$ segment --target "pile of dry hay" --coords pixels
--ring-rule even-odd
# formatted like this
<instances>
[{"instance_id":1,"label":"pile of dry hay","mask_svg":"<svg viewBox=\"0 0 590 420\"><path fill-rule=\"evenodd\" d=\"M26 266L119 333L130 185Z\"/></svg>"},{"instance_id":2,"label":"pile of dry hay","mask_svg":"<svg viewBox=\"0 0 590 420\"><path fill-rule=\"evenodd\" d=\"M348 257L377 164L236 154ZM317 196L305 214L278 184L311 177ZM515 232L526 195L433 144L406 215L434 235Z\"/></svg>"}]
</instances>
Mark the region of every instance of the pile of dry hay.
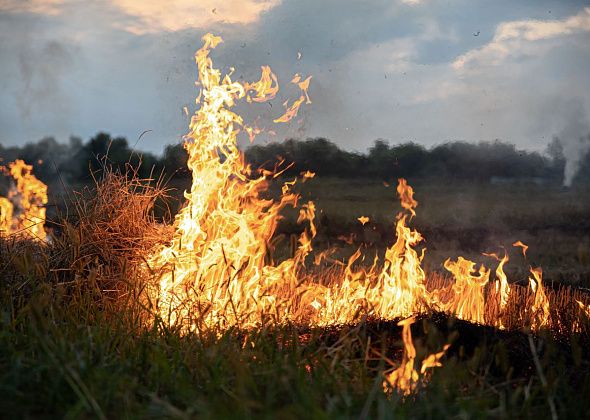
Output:
<instances>
[{"instance_id":1,"label":"pile of dry hay","mask_svg":"<svg viewBox=\"0 0 590 420\"><path fill-rule=\"evenodd\" d=\"M94 184L69 196L65 214L52 221L53 228L46 243L13 236L0 238L0 276L12 295L12 302L15 307L21 306L34 291L41 285L52 290L67 302L79 302L81 297L92 299L95 306L107 310L129 308L140 303L145 310L144 290L153 280L144 258L172 236L172 227L159 223L154 214L156 206L165 205L167 191L160 179L139 179L137 172L130 167L123 174L104 164L102 170L93 176Z\"/></svg>"}]
</instances>

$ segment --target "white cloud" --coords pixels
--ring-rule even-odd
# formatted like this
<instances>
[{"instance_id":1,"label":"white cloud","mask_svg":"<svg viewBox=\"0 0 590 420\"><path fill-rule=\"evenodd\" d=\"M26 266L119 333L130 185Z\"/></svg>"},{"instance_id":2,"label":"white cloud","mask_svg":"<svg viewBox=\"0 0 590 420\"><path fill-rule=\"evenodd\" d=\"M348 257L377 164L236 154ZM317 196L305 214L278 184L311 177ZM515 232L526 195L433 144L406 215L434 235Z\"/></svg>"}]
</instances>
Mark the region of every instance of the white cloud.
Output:
<instances>
[{"instance_id":1,"label":"white cloud","mask_svg":"<svg viewBox=\"0 0 590 420\"><path fill-rule=\"evenodd\" d=\"M136 34L151 33L165 31L177 31L192 28L204 28L215 23L246 24L256 22L261 14L280 4L280 0L227 0L223 1L213 0L170 0L166 1L158 0L112 0L113 4L125 13L139 20L132 23L127 23L124 29Z\"/></svg>"},{"instance_id":2,"label":"white cloud","mask_svg":"<svg viewBox=\"0 0 590 420\"><path fill-rule=\"evenodd\" d=\"M61 7L65 2L65 0L2 0L0 3L0 12L17 13L30 13L50 15L56 15L60 13Z\"/></svg>"},{"instance_id":3,"label":"white cloud","mask_svg":"<svg viewBox=\"0 0 590 420\"><path fill-rule=\"evenodd\" d=\"M52 16L63 14L66 6L75 6L78 10L99 5L106 6L110 5L124 13L130 18L112 22L113 26L120 27L134 34L158 33L167 31L171 32L193 28L201 29L217 23L242 24L248 24L256 22L262 14L280 4L281 0L163 0L84 0L79 2L64 0L0 0L0 13L31 13Z\"/></svg>"},{"instance_id":4,"label":"white cloud","mask_svg":"<svg viewBox=\"0 0 590 420\"><path fill-rule=\"evenodd\" d=\"M497 27L494 37L491 42L480 48L469 51L465 54L458 57L453 64L454 69L460 71L468 67L498 66L508 58L513 57L537 55L543 54L551 46L543 42L564 36L582 32L590 32L590 7L586 7L578 14L562 20L524 20L500 23Z\"/></svg>"}]
</instances>

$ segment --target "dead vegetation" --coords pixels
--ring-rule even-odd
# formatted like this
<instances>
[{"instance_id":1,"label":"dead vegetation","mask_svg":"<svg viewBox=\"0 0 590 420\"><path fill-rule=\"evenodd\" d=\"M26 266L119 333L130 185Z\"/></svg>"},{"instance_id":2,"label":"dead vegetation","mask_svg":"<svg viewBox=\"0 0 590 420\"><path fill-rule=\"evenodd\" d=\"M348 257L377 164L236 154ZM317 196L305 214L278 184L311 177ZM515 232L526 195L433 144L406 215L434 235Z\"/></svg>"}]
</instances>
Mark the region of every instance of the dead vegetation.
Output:
<instances>
[{"instance_id":1,"label":"dead vegetation","mask_svg":"<svg viewBox=\"0 0 590 420\"><path fill-rule=\"evenodd\" d=\"M90 290L95 299L94 304L109 309L131 306L140 301L141 291L151 281L144 257L169 238L171 232L169 227L158 222L154 216L154 206L165 199L167 191L160 180L138 178L137 172L129 167L126 173L115 172L105 164L102 170L94 175L94 185L69 195L68 212L61 220L53 221L53 230L47 243L19 238L15 236L4 238L0 242L2 249L0 260L0 277L15 286L15 292L22 292L31 288L33 283L44 283L59 292L62 297L68 297L73 300Z\"/></svg>"}]
</instances>

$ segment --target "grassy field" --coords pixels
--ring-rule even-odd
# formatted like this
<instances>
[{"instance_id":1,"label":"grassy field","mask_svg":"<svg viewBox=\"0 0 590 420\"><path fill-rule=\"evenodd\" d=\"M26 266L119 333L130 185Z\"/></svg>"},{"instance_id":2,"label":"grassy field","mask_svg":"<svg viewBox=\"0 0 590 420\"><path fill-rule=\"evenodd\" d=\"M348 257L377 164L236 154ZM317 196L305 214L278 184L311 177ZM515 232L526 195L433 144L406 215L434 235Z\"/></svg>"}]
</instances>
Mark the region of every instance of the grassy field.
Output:
<instances>
[{"instance_id":1,"label":"grassy field","mask_svg":"<svg viewBox=\"0 0 590 420\"><path fill-rule=\"evenodd\" d=\"M425 377L414 394L407 396L383 393L383 373L398 364L402 355L401 328L394 323L362 318L354 325L320 328L263 325L257 330L204 331L184 335L160 322L145 324L135 294L142 284L130 284L129 260L121 241L101 242L113 229L91 238L85 235L84 223L79 222L66 237L48 247L5 240L0 245L0 417L13 418L478 418L549 418L554 414L562 418L589 418L590 361L588 332L557 338L551 332L499 331L489 327L475 326L437 313L422 317L412 326L418 361L450 342L451 346L441 366ZM484 260L479 253L505 247L511 253L511 281L523 282L529 265L510 244L518 238L530 245L530 262L543 267L549 280L589 287L588 245L590 204L590 190L571 190L542 186L440 185L413 183L419 203L413 225L426 235L427 269L436 272L446 257L466 256ZM343 257L358 245L379 251L393 241L393 221L399 208L395 190L379 182L312 179L299 187L304 199L315 199L318 209L318 248L338 246ZM114 299L100 279L114 274L126 281L126 293ZM100 218L103 228L118 217L116 201L108 211L87 213L87 217ZM300 229L289 214L280 226L280 234L288 235ZM363 227L355 218L366 215L372 220ZM339 238L353 233L352 245Z\"/></svg>"},{"instance_id":2,"label":"grassy field","mask_svg":"<svg viewBox=\"0 0 590 420\"><path fill-rule=\"evenodd\" d=\"M565 189L559 186L543 185L509 185L437 183L410 180L419 204L412 225L424 235L426 248L425 267L430 271L441 271L443 260L461 255L473 260L490 263L490 259L482 256L483 252L503 253L502 247L508 252L512 260L506 268L518 280L525 280L529 265L542 266L548 281L590 288L590 194L590 188ZM401 210L395 189L395 181L390 184L374 180L312 179L297 187L303 198L314 200L319 211L318 217L319 231L317 242L324 246L348 247L346 242L337 237L352 239L353 244L382 249L393 242L395 216ZM523 260L520 249L511 246L517 239L527 244L529 261ZM361 216L369 217L370 221L364 226L356 219ZM291 218L285 229L295 229Z\"/></svg>"}]
</instances>

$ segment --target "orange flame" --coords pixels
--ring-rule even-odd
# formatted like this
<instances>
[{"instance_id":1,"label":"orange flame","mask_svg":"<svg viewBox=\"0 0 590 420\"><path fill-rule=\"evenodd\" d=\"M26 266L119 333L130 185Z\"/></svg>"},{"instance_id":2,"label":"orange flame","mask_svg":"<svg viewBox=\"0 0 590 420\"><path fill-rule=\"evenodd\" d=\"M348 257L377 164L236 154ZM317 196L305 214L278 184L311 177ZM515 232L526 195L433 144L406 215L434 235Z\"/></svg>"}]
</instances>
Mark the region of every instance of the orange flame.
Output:
<instances>
[{"instance_id":1,"label":"orange flame","mask_svg":"<svg viewBox=\"0 0 590 420\"><path fill-rule=\"evenodd\" d=\"M522 248L522 252L524 257L526 258L526 253L529 247L525 244L519 240L520 241L517 241L512 244L514 247L518 247Z\"/></svg>"},{"instance_id":2,"label":"orange flame","mask_svg":"<svg viewBox=\"0 0 590 420\"><path fill-rule=\"evenodd\" d=\"M279 90L279 84L276 75L271 70L269 66L261 66L262 71L261 78L258 82L248 84L247 82L244 86L245 91L253 90L257 94L252 98L248 94L247 99L248 103L252 101L257 102L264 102L274 98Z\"/></svg>"},{"instance_id":3,"label":"orange flame","mask_svg":"<svg viewBox=\"0 0 590 420\"><path fill-rule=\"evenodd\" d=\"M0 230L4 235L15 234L22 234L42 241L46 240L46 233L44 227L46 216L46 211L45 206L48 200L47 195L47 186L33 175L32 171L33 167L20 159L8 165L8 169L2 167L2 170L12 177L15 183L14 187L10 190L8 199L0 196Z\"/></svg>"},{"instance_id":4,"label":"orange flame","mask_svg":"<svg viewBox=\"0 0 590 420\"><path fill-rule=\"evenodd\" d=\"M586 317L590 318L590 305L586 305L582 302L578 300L576 300L577 303L580 308L585 315Z\"/></svg>"},{"instance_id":5,"label":"orange flame","mask_svg":"<svg viewBox=\"0 0 590 420\"><path fill-rule=\"evenodd\" d=\"M360 216L360 217L356 219L363 225L364 225L370 221L369 217L364 216Z\"/></svg>"},{"instance_id":6,"label":"orange flame","mask_svg":"<svg viewBox=\"0 0 590 420\"><path fill-rule=\"evenodd\" d=\"M531 309L533 317L532 318L531 328L534 330L538 330L548 325L550 313L550 305L543 286L542 279L542 270L540 267L536 268L531 267L530 271L533 277L529 277L529 284L534 294L534 298Z\"/></svg>"},{"instance_id":7,"label":"orange flame","mask_svg":"<svg viewBox=\"0 0 590 420\"><path fill-rule=\"evenodd\" d=\"M509 261L507 253L505 252L503 257L499 258L496 254L483 254L492 257L499 261L496 271L496 277L497 279L494 285L496 294L498 298L498 310L495 325L503 330L505 326L502 321L502 316L508 302L511 290L504 269L505 264Z\"/></svg>"},{"instance_id":8,"label":"orange flame","mask_svg":"<svg viewBox=\"0 0 590 420\"><path fill-rule=\"evenodd\" d=\"M260 82L244 85L232 81L229 75L222 77L221 72L213 67L208 53L223 40L208 33L203 37L204 45L195 55L202 92L202 105L191 119L190 131L185 137L184 145L189 155L188 166L194 176L191 190L185 194L188 202L175 218L175 234L171 243L163 248L149 260L149 265L159 271L160 275L157 303L161 317L172 325L177 324L192 329L207 326L252 325L258 323L267 313L284 320L288 310L280 300L297 284L295 272L311 249L311 239L316 234L314 225L301 236L294 258L275 266L268 264L268 244L274 233L281 209L288 205L296 205L297 198L285 184L283 195L278 203L260 197L259 193L266 188L266 177L252 179L252 174L237 146L237 127L244 125L241 117L230 110L237 100L244 97L248 89L256 90L257 94L254 100L266 100L275 94L276 79L269 68L264 67ZM315 210L312 202L301 209L299 221L313 221Z\"/></svg>"},{"instance_id":9,"label":"orange flame","mask_svg":"<svg viewBox=\"0 0 590 420\"><path fill-rule=\"evenodd\" d=\"M485 305L484 288L489 279L490 271L482 266L476 271L474 262L467 260L459 256L456 262L447 259L444 264L445 268L452 273L455 279L455 284L453 285L454 297L448 305L447 310L456 315L458 318L481 324L484 324L484 313Z\"/></svg>"},{"instance_id":10,"label":"orange flame","mask_svg":"<svg viewBox=\"0 0 590 420\"><path fill-rule=\"evenodd\" d=\"M6 235L10 234L12 230L13 216L13 205L8 199L4 197L0 197L0 235Z\"/></svg>"},{"instance_id":11,"label":"orange flame","mask_svg":"<svg viewBox=\"0 0 590 420\"><path fill-rule=\"evenodd\" d=\"M399 181L397 191L400 196L401 202L402 207L408 211L414 216L416 215L415 210L414 210L418 205L417 201L413 197L414 193L412 187L408 185L406 180L402 178L397 181Z\"/></svg>"},{"instance_id":12,"label":"orange flame","mask_svg":"<svg viewBox=\"0 0 590 420\"><path fill-rule=\"evenodd\" d=\"M280 117L274 120L273 120L276 124L281 122L285 123L297 116L299 109L303 103L310 104L312 103L309 97L308 90L312 75L302 81L298 73L291 81L298 86L302 92L301 96L296 100L289 106L287 101L283 104L286 108L286 112Z\"/></svg>"},{"instance_id":13,"label":"orange flame","mask_svg":"<svg viewBox=\"0 0 590 420\"><path fill-rule=\"evenodd\" d=\"M385 393L389 393L394 390L405 396L409 395L416 390L420 376L414 367L416 356L416 351L413 343L410 326L415 322L415 317L411 317L399 322L398 325L403 327L402 332L402 338L404 346L404 350L401 363L398 368L385 375L385 379L383 382L383 389ZM440 361L445 354L450 345L446 344L440 352L427 356L422 362L420 374L424 375L428 369L443 366Z\"/></svg>"},{"instance_id":14,"label":"orange flame","mask_svg":"<svg viewBox=\"0 0 590 420\"><path fill-rule=\"evenodd\" d=\"M314 178L316 174L315 173L308 170L306 171L305 171L300 174L303 178L303 182L307 181L306 180Z\"/></svg>"}]
</instances>

